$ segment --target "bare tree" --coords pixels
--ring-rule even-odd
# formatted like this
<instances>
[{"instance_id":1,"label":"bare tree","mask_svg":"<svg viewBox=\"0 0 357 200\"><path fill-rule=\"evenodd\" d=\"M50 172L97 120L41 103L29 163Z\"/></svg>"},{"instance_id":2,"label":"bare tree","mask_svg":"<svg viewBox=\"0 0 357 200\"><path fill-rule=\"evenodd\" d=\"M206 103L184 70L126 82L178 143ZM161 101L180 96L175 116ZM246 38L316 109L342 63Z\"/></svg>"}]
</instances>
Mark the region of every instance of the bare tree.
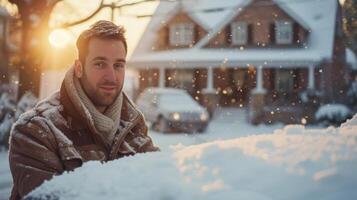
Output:
<instances>
[{"instance_id":1,"label":"bare tree","mask_svg":"<svg viewBox=\"0 0 357 200\"><path fill-rule=\"evenodd\" d=\"M60 0L9 0L9 2L17 5L22 25L21 27L22 33L21 43L20 54L21 59L19 69L19 88L18 95L19 99L26 91L32 91L37 97L39 94L42 58L46 49L49 49L47 40L49 32L49 25L50 15L54 7Z\"/></svg>"}]
</instances>

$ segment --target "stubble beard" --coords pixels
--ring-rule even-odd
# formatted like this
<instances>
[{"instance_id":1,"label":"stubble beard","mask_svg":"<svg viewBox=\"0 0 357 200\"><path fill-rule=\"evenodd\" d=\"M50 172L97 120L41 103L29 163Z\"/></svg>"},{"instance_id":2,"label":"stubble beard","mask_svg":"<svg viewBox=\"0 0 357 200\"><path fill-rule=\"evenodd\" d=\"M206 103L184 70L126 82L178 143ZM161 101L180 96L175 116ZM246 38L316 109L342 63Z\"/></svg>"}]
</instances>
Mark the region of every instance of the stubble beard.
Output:
<instances>
[{"instance_id":1,"label":"stubble beard","mask_svg":"<svg viewBox=\"0 0 357 200\"><path fill-rule=\"evenodd\" d=\"M84 75L81 79L80 77L80 82L84 91L88 97L92 102L94 106L99 107L106 107L111 105L116 99L121 91L121 88L117 88L114 93L106 93L101 91L100 88L101 84L97 84L94 86L91 85Z\"/></svg>"}]
</instances>

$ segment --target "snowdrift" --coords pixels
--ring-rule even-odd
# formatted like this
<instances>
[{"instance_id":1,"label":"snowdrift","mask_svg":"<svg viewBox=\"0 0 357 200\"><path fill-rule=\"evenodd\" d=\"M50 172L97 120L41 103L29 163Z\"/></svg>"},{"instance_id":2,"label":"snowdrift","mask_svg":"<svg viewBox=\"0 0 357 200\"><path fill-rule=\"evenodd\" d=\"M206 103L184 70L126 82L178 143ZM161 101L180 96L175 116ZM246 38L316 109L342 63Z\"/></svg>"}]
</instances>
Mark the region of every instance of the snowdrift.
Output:
<instances>
[{"instance_id":1,"label":"snowdrift","mask_svg":"<svg viewBox=\"0 0 357 200\"><path fill-rule=\"evenodd\" d=\"M357 114L351 119L337 128L332 127L321 129L308 129L300 125L289 125L270 133L250 136L227 140L215 141L192 146L175 145L168 151L153 153L142 154L113 161L103 164L99 162L89 162L72 172L64 174L46 182L29 194L28 199L70 199L74 200L109 199L124 199L128 200L141 199L178 200L197 199L248 199L252 200L321 199L357 199L357 174L355 170L357 166Z\"/></svg>"}]
</instances>

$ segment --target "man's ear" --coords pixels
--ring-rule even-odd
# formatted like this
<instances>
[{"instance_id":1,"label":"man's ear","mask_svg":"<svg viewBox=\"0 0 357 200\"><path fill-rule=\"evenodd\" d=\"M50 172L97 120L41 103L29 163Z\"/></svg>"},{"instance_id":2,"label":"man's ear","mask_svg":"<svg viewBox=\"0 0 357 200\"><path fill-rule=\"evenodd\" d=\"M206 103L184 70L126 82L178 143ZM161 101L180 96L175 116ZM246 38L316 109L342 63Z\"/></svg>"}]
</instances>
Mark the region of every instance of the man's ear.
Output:
<instances>
[{"instance_id":1,"label":"man's ear","mask_svg":"<svg viewBox=\"0 0 357 200\"><path fill-rule=\"evenodd\" d=\"M83 74L83 66L80 60L75 60L74 69L74 73L77 78L81 78Z\"/></svg>"}]
</instances>

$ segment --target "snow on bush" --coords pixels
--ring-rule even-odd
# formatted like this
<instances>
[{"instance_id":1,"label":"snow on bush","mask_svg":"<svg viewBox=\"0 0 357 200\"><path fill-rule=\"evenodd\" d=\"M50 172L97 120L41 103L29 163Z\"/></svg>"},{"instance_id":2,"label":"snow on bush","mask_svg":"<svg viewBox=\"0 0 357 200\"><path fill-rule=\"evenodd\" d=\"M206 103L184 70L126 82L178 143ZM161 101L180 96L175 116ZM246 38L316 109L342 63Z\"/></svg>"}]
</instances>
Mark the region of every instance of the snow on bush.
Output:
<instances>
[{"instance_id":1,"label":"snow on bush","mask_svg":"<svg viewBox=\"0 0 357 200\"><path fill-rule=\"evenodd\" d=\"M23 113L29 110L35 106L38 100L32 93L28 92L26 93L25 93L19 101L17 105L17 107L15 115L16 119Z\"/></svg>"},{"instance_id":2,"label":"snow on bush","mask_svg":"<svg viewBox=\"0 0 357 200\"><path fill-rule=\"evenodd\" d=\"M327 104L320 107L319 108L315 114L315 118L316 120L324 125L333 125L337 126L344 122L349 118L352 116L350 109L346 106L342 104Z\"/></svg>"},{"instance_id":3,"label":"snow on bush","mask_svg":"<svg viewBox=\"0 0 357 200\"><path fill-rule=\"evenodd\" d=\"M36 104L37 100L35 96L31 93L25 93L19 101L17 105L16 104L14 99L7 93L5 92L1 95L0 100L0 146L6 146L6 148L8 144L8 140L10 132L12 125L18 118L21 114L30 109Z\"/></svg>"},{"instance_id":4,"label":"snow on bush","mask_svg":"<svg viewBox=\"0 0 357 200\"><path fill-rule=\"evenodd\" d=\"M68 199L76 200L107 199L124 199L128 200L151 199L164 199L177 200L196 199L200 200L227 199L271 200L330 199L357 199L357 175L355 171L357 164L357 115L337 129L333 127L321 129L307 129L301 125L289 125L270 134L253 135L229 140L219 140L198 145L188 146L179 145L171 147L170 151L142 154L128 157L102 164L96 161L88 162L74 171L55 177L30 193L27 199Z\"/></svg>"},{"instance_id":5,"label":"snow on bush","mask_svg":"<svg viewBox=\"0 0 357 200\"><path fill-rule=\"evenodd\" d=\"M14 103L14 101L8 93L5 92L1 94L0 101L0 145L3 145L7 143L8 136L13 122L14 122L14 113L16 109L16 107Z\"/></svg>"},{"instance_id":6,"label":"snow on bush","mask_svg":"<svg viewBox=\"0 0 357 200\"><path fill-rule=\"evenodd\" d=\"M299 94L299 96L302 102L305 103L317 103L318 99L322 96L322 93L321 92L314 89L308 89L304 91Z\"/></svg>"}]
</instances>

